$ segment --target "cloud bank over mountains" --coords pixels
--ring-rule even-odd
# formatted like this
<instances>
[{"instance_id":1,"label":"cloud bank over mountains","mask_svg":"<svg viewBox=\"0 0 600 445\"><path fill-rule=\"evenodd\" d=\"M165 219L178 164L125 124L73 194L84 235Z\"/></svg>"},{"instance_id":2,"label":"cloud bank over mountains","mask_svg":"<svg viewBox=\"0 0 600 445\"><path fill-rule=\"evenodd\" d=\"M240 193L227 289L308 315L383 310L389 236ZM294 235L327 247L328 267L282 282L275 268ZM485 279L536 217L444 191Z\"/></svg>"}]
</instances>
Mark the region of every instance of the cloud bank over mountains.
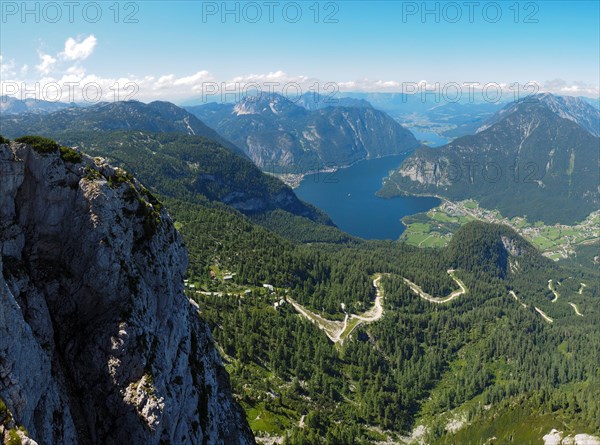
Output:
<instances>
[{"instance_id":1,"label":"cloud bank over mountains","mask_svg":"<svg viewBox=\"0 0 600 445\"><path fill-rule=\"evenodd\" d=\"M33 98L52 101L73 102L93 102L134 99L146 101L160 99L178 102L193 99L203 102L236 100L257 90L283 94L292 99L308 92L331 96L346 92L383 92L394 93L441 94L441 101L452 101L459 94L466 98L470 95L479 96L478 100L496 101L513 99L517 93L521 96L537 92L547 92L562 95L598 97L600 90L599 86L576 80L553 79L547 80L531 79L516 81L501 79L488 79L469 83L462 79L375 79L365 78L356 80L338 79L321 79L311 76L292 74L279 70L262 73L242 74L223 80L206 68L182 76L174 73L130 74L109 78L90 73L85 67L83 62L92 57L99 41L94 35L68 37L64 43L64 49L54 54L38 51L39 62L32 71L27 64L21 64L0 54L0 95L9 95L20 99Z\"/></svg>"}]
</instances>

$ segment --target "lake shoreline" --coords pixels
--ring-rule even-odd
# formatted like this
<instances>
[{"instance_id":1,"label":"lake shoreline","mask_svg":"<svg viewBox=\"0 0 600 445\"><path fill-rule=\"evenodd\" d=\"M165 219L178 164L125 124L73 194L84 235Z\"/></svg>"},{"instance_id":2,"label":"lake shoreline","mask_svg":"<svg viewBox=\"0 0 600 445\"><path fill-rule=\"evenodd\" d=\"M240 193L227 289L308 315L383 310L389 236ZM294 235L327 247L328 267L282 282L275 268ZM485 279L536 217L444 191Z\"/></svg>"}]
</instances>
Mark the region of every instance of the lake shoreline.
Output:
<instances>
[{"instance_id":1,"label":"lake shoreline","mask_svg":"<svg viewBox=\"0 0 600 445\"><path fill-rule=\"evenodd\" d=\"M303 180L308 176L327 173L334 173L338 171L352 167L359 163L367 161L375 160L393 157L409 155L412 152L404 152L406 153L391 154L375 157L361 159L345 165L331 167L299 173L276 173L265 171L263 172L279 179L294 190L300 187Z\"/></svg>"},{"instance_id":2,"label":"lake shoreline","mask_svg":"<svg viewBox=\"0 0 600 445\"><path fill-rule=\"evenodd\" d=\"M436 197L426 197L406 196L393 199L383 199L375 194L382 186L382 181L394 171L410 153L404 154L385 156L357 161L351 165L335 169L336 173L323 173L322 177L315 173L312 178L306 174L296 190L297 197L326 212L340 229L354 236L366 239L397 240L407 227L401 220L406 216L424 212L440 205L443 201Z\"/></svg>"}]
</instances>

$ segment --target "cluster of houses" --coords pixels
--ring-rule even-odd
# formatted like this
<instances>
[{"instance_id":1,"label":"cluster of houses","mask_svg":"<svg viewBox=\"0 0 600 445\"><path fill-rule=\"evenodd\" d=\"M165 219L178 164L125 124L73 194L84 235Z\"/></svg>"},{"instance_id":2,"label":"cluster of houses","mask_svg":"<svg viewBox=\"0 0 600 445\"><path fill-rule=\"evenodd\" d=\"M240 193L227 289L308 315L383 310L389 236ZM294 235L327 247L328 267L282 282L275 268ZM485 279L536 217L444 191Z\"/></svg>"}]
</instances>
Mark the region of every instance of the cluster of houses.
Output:
<instances>
[{"instance_id":1,"label":"cluster of houses","mask_svg":"<svg viewBox=\"0 0 600 445\"><path fill-rule=\"evenodd\" d=\"M277 310L281 307L283 307L286 303L285 299L281 298L279 301L275 301L274 304L274 309ZM274 286L269 284L263 284L263 288L269 290L271 294L274 294L275 292Z\"/></svg>"}]
</instances>

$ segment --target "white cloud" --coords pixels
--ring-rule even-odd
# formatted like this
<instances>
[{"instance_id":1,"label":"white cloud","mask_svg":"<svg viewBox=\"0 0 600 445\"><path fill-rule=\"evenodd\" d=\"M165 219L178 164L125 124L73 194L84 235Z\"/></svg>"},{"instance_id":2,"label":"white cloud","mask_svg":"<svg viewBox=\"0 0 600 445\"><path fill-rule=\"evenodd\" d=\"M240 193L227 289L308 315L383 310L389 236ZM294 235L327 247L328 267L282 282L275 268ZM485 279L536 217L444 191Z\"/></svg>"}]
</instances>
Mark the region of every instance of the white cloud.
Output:
<instances>
[{"instance_id":1,"label":"white cloud","mask_svg":"<svg viewBox=\"0 0 600 445\"><path fill-rule=\"evenodd\" d=\"M208 71L203 70L196 73L190 76L183 77L175 80L173 85L180 86L178 85L185 86L192 86L197 85L200 83L213 80L213 78Z\"/></svg>"},{"instance_id":2,"label":"white cloud","mask_svg":"<svg viewBox=\"0 0 600 445\"><path fill-rule=\"evenodd\" d=\"M85 77L85 69L79 65L76 64L68 68L63 76L62 81L67 82L78 82Z\"/></svg>"},{"instance_id":3,"label":"white cloud","mask_svg":"<svg viewBox=\"0 0 600 445\"><path fill-rule=\"evenodd\" d=\"M580 81L568 82L562 79L555 79L539 83L541 91L554 93L560 95L585 96L593 97L597 98L600 94L600 90L598 85L593 85Z\"/></svg>"},{"instance_id":4,"label":"white cloud","mask_svg":"<svg viewBox=\"0 0 600 445\"><path fill-rule=\"evenodd\" d=\"M281 70L240 75L228 79L217 78L207 70L201 70L186 76L178 76L174 74L137 76L131 75L114 78L101 78L87 73L81 62L93 53L98 41L93 34L83 38L68 38L65 42L64 51L54 55L39 52L40 63L35 66L39 75L38 79L27 64L18 69L14 60L8 60L0 54L0 70L4 84L17 82L43 85L52 82L76 82L80 85L91 82L102 86L103 100L111 100L115 95L114 91L122 89L127 97L142 100L153 100L158 99L179 101L192 99L213 100L233 100L258 89L282 93L291 99L303 93L318 92L325 95L334 94L340 97L349 92L398 92L419 93L440 91L454 97L457 85L461 88L463 97L469 97L472 93L481 94L484 86L491 83L495 85L488 94L495 95L494 88L501 88L501 99L509 99L514 95L513 82L497 81L464 82L460 81L449 82L412 79L364 79L334 81L301 75L293 75ZM578 81L566 81L562 79L556 79L538 83L540 91L566 95L599 97L599 86ZM127 96L131 91L135 91L135 97ZM447 92L443 89L447 86L452 88ZM531 93L532 89L526 89L524 93Z\"/></svg>"},{"instance_id":5,"label":"white cloud","mask_svg":"<svg viewBox=\"0 0 600 445\"><path fill-rule=\"evenodd\" d=\"M290 75L283 71L279 70L274 72L269 72L265 74L252 74L240 76L237 76L226 82L233 83L239 83L243 84L256 83L263 83L272 82L280 84L293 83L303 84L312 80L315 80L302 75L296 76Z\"/></svg>"},{"instance_id":6,"label":"white cloud","mask_svg":"<svg viewBox=\"0 0 600 445\"><path fill-rule=\"evenodd\" d=\"M97 43L97 38L93 35L91 35L86 38L80 42L76 41L74 38L68 38L65 43L64 51L60 54L61 58L68 60L84 60L90 56L94 50Z\"/></svg>"},{"instance_id":7,"label":"white cloud","mask_svg":"<svg viewBox=\"0 0 600 445\"><path fill-rule=\"evenodd\" d=\"M86 84L95 84L102 88L102 100L136 99L145 101L158 100L184 101L193 99L209 101L232 100L259 88L263 91L274 91L285 94L291 99L302 93L318 91L322 94L334 94L339 98L350 92L414 92L433 91L446 86L448 82L417 79L411 80L368 79L348 80L333 82L303 75L293 75L280 70L240 75L228 79L218 78L207 70L200 70L188 75L179 75L172 74L139 76L133 75L110 78L102 78L86 72L80 61L92 53L96 40L92 35L80 42L65 45L65 52L54 57L48 54L39 53L40 63L36 66L38 75L24 64L19 70L13 60L8 61L0 55L3 83L15 82L40 83L42 90L44 84L55 82L66 85L63 89L66 101L70 87L69 82L76 82L75 97L68 100L81 101ZM539 82L540 90L565 95L598 97L599 92L598 85L591 85L583 82L555 79L550 81ZM456 81L455 84L461 85L463 97L467 98L472 87L476 95L481 95L483 86L489 83L493 83L502 89L502 99L510 99L515 93L511 88L512 82L498 81L481 81L477 86L469 87L473 82ZM68 63L67 54L74 59L74 63ZM453 96L454 90L450 89L447 94ZM115 90L119 90L119 94L115 96ZM489 94L494 95L493 89Z\"/></svg>"},{"instance_id":8,"label":"white cloud","mask_svg":"<svg viewBox=\"0 0 600 445\"><path fill-rule=\"evenodd\" d=\"M155 84L155 87L159 89L163 89L171 87L174 83L176 79L175 75L172 74L168 75L161 76Z\"/></svg>"},{"instance_id":9,"label":"white cloud","mask_svg":"<svg viewBox=\"0 0 600 445\"><path fill-rule=\"evenodd\" d=\"M15 66L15 62L14 59L7 60L1 53L0 56L0 74L3 76L11 76L15 74L13 70Z\"/></svg>"},{"instance_id":10,"label":"white cloud","mask_svg":"<svg viewBox=\"0 0 600 445\"><path fill-rule=\"evenodd\" d=\"M178 90L187 91L189 95L193 91L198 91L202 89L202 86L209 82L214 82L214 78L212 74L205 70L203 70L189 76L179 77L179 78L172 74L161 76L154 84L154 89L167 90L171 91ZM153 78L147 79L147 81L152 81Z\"/></svg>"},{"instance_id":11,"label":"white cloud","mask_svg":"<svg viewBox=\"0 0 600 445\"><path fill-rule=\"evenodd\" d=\"M46 75L51 71L54 66L56 62L55 58L47 54L43 54L39 54L41 60L40 64L36 65L36 67L38 70L42 75Z\"/></svg>"}]
</instances>

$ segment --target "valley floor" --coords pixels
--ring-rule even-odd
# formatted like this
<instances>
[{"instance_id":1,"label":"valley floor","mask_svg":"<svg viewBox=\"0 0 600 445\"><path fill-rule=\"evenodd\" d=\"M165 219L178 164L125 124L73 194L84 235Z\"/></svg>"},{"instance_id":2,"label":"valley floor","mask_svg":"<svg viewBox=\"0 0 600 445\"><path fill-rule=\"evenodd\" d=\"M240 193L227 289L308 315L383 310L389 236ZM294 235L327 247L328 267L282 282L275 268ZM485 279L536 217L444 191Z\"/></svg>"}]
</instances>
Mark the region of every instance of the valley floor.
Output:
<instances>
[{"instance_id":1,"label":"valley floor","mask_svg":"<svg viewBox=\"0 0 600 445\"><path fill-rule=\"evenodd\" d=\"M571 257L575 252L576 246L593 244L600 240L600 211L594 212L579 224L572 226L558 224L554 225L546 225L541 222L532 223L521 217L507 218L501 215L498 211L481 208L477 202L473 200L454 202L445 200L443 204L433 209L428 212L404 218L403 221L407 227L401 238L409 244L421 247L441 247L447 245L453 234L459 227L471 221L476 220L506 225L512 228L529 241L546 256L554 260Z\"/></svg>"}]
</instances>

